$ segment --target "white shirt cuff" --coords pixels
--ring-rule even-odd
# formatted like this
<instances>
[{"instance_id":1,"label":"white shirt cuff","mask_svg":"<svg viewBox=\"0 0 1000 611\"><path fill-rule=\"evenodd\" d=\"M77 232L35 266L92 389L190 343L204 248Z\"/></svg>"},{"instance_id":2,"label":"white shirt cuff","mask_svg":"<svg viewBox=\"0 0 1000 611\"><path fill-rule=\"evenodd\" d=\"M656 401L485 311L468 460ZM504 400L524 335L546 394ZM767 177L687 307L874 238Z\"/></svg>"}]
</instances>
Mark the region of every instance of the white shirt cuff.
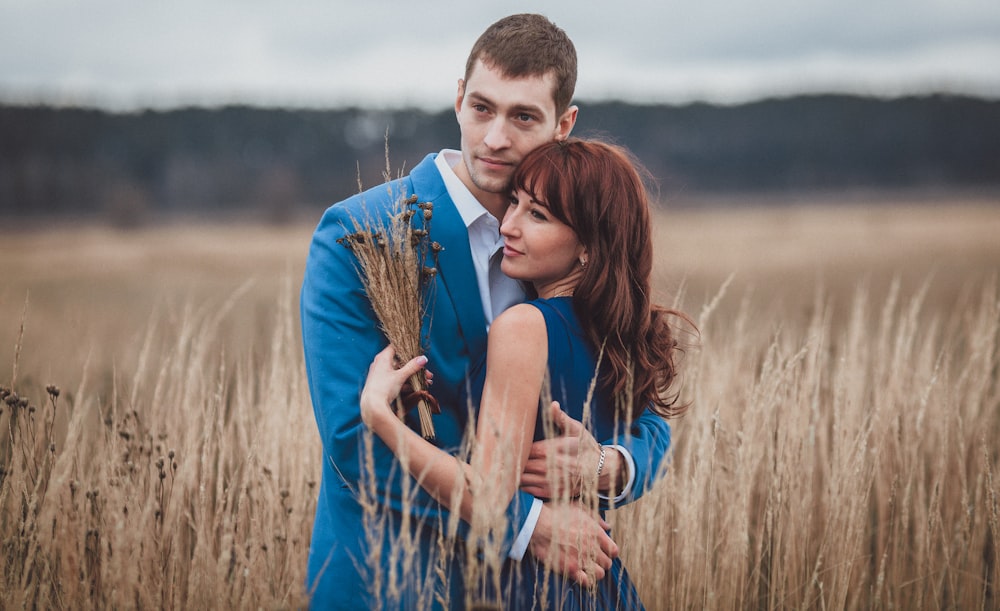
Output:
<instances>
[{"instance_id":1,"label":"white shirt cuff","mask_svg":"<svg viewBox=\"0 0 1000 611\"><path fill-rule=\"evenodd\" d=\"M619 451L626 461L627 473L627 479L621 493L613 499L599 493L598 496L603 500L609 500L612 505L618 504L626 499L630 493L634 483L636 470L634 460L629 451L621 445L609 445L604 447L614 448Z\"/></svg>"},{"instance_id":2,"label":"white shirt cuff","mask_svg":"<svg viewBox=\"0 0 1000 611\"><path fill-rule=\"evenodd\" d=\"M523 525L515 540L509 553L509 558L518 561L522 560L527 550L529 542L532 536L542 508L542 500L535 498L530 509Z\"/></svg>"}]
</instances>

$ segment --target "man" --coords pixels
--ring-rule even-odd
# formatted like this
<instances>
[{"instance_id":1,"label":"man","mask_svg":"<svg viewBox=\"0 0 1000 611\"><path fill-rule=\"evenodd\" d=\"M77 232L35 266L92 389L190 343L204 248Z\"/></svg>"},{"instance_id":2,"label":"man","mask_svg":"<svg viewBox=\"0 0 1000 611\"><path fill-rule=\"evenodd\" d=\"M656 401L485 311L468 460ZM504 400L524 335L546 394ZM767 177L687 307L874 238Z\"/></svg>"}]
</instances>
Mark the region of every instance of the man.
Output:
<instances>
[{"instance_id":1,"label":"man","mask_svg":"<svg viewBox=\"0 0 1000 611\"><path fill-rule=\"evenodd\" d=\"M430 336L427 351L433 373L433 393L442 409L434 418L437 445L458 451L472 411L462 398L470 360L485 352L488 323L506 307L525 298L519 284L490 270L492 256L501 245L498 226L508 203L508 181L521 157L542 143L567 138L575 125L578 109L570 105L576 81L576 53L566 33L540 15L513 15L491 25L475 44L458 87L455 109L461 132L461 150L431 154L390 188L382 185L328 208L313 237L302 290L301 309L307 373L324 454L322 478L308 566L308 584L315 607L360 608L415 605L414 601L457 606L463 604L462 552L447 554L448 513L402 473L392 453L377 439L367 444L359 407L359 395L371 359L386 345L358 277L350 250L336 241L354 229L352 220L388 215L395 197L415 195L418 201L432 204L431 238L444 247L438 256L424 328ZM544 481L546 457L552 455L570 471L569 480L599 470L603 487L618 503L638 497L652 480L670 441L667 423L651 413L634 421L627 439L602 448L574 422L555 411L565 436L535 446L521 488L507 509L508 528L499 544L501 554L517 561L527 552L581 583L618 551L598 521L576 506L544 504L529 493L554 497ZM458 538L465 534L466 525L457 525Z\"/></svg>"}]
</instances>

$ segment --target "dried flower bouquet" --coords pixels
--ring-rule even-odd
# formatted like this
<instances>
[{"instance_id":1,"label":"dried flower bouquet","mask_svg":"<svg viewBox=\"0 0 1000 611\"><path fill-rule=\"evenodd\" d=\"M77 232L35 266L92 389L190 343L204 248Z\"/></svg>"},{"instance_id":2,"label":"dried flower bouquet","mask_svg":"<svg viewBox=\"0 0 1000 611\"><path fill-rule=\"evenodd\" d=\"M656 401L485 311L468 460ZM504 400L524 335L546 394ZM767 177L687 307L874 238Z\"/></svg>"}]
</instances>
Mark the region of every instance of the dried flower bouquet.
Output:
<instances>
[{"instance_id":1,"label":"dried flower bouquet","mask_svg":"<svg viewBox=\"0 0 1000 611\"><path fill-rule=\"evenodd\" d=\"M357 259L358 272L383 333L394 346L400 364L425 352L425 343L420 329L427 306L427 290L437 272L436 267L431 264L442 247L429 239L430 222L433 215L433 203L419 202L416 195L406 197L401 194L393 197L394 207L385 225L369 217L360 220L352 218L353 232L337 241L352 251ZM416 400L423 438L434 441L435 433L431 415L440 411L436 402L428 391L425 371L410 378L411 392L397 402L397 414L402 418Z\"/></svg>"}]
</instances>

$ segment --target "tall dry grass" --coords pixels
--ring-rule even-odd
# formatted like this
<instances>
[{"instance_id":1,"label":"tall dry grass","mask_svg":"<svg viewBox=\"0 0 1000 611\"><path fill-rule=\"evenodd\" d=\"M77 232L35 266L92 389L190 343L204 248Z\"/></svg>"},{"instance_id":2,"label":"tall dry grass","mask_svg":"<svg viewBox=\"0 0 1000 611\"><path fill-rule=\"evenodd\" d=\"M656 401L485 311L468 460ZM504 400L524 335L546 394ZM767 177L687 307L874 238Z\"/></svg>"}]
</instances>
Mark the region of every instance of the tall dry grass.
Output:
<instances>
[{"instance_id":1,"label":"tall dry grass","mask_svg":"<svg viewBox=\"0 0 1000 611\"><path fill-rule=\"evenodd\" d=\"M791 209L669 214L657 234L659 287L700 320L702 346L686 358L683 389L694 405L673 427L674 451L665 479L640 502L613 513L614 535L648 608L996 608L1000 422L1000 232L1000 213L995 206L965 208ZM94 230L4 236L0 246L0 383L19 397L0 402L0 451L4 476L0 488L0 608L289 608L302 604L305 562L321 457L304 380L296 307L298 285L311 225L275 233L261 228L172 228L127 235Z\"/></svg>"},{"instance_id":2,"label":"tall dry grass","mask_svg":"<svg viewBox=\"0 0 1000 611\"><path fill-rule=\"evenodd\" d=\"M148 322L121 334L126 340L111 347L98 341L81 349L73 343L89 335L55 318L37 320L29 290L25 315L2 319L18 332L3 385L0 449L4 469L0 493L0 540L3 545L0 608L290 608L303 604L303 560L307 551L315 502L319 455L303 377L291 276L286 276L280 291L272 292L266 313L254 314L252 282L196 300L179 298L170 306L138 301L139 312L125 312L133 295L105 294L105 308L88 311L98 326L145 316ZM25 262L40 294L48 290L44 268ZM66 271L56 266L51 272L71 295L83 289L61 275ZM75 368L64 364L66 352L80 356ZM99 241L103 247L115 236L101 233ZM59 257L58 251L41 252L32 256ZM42 298L41 312L57 305ZM91 263L101 258L83 247ZM95 264L91 278L106 270Z\"/></svg>"},{"instance_id":3,"label":"tall dry grass","mask_svg":"<svg viewBox=\"0 0 1000 611\"><path fill-rule=\"evenodd\" d=\"M834 608L971 609L996 608L999 571L996 555L1000 454L1000 293L995 275L982 286L970 285L948 310L927 310L924 290L904 296L895 283L884 301L873 302L866 287L857 290L845 322L839 324L825 294L818 291L810 316L799 320L757 310L747 300L736 317L721 319L705 311L703 348L688 381L696 407L678 427L673 459L663 485L641 502L618 513L618 537L645 599L665 608Z\"/></svg>"}]
</instances>

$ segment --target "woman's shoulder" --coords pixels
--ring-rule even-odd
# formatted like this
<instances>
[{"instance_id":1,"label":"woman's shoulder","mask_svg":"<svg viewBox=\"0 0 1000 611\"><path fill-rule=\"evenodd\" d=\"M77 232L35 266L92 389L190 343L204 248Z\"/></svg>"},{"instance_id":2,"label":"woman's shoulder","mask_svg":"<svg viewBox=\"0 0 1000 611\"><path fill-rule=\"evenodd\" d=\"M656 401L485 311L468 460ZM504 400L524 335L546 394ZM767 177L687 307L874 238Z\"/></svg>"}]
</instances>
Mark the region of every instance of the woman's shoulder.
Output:
<instances>
[{"instance_id":1,"label":"woman's shoulder","mask_svg":"<svg viewBox=\"0 0 1000 611\"><path fill-rule=\"evenodd\" d=\"M515 369L525 369L530 370L537 366L543 366L546 358L548 341L545 320L539 310L525 303L512 306L506 310L492 322L488 334L487 359L489 368L501 363L506 363Z\"/></svg>"},{"instance_id":2,"label":"woman's shoulder","mask_svg":"<svg viewBox=\"0 0 1000 611\"><path fill-rule=\"evenodd\" d=\"M490 333L499 332L505 333L509 331L526 332L537 330L545 331L545 320L541 311L531 302L514 305L503 312L491 323Z\"/></svg>"}]
</instances>

